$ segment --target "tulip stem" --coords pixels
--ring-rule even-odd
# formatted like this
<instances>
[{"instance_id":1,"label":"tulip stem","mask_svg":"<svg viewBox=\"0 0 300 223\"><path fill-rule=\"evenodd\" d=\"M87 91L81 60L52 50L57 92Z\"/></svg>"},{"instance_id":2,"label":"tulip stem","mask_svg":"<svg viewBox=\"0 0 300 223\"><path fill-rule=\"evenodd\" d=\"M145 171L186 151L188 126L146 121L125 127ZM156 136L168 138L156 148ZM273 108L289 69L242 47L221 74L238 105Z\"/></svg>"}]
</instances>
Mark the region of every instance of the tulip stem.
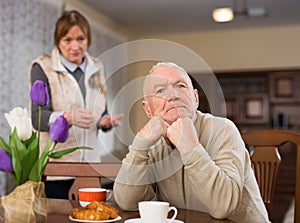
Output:
<instances>
[{"instance_id":1,"label":"tulip stem","mask_svg":"<svg viewBox=\"0 0 300 223\"><path fill-rule=\"evenodd\" d=\"M41 122L42 108L41 106L38 106L39 110L38 123L38 142L40 142L40 128Z\"/></svg>"},{"instance_id":2,"label":"tulip stem","mask_svg":"<svg viewBox=\"0 0 300 223\"><path fill-rule=\"evenodd\" d=\"M57 144L57 143L58 142L54 141L53 145L50 151L51 154L54 150Z\"/></svg>"}]
</instances>

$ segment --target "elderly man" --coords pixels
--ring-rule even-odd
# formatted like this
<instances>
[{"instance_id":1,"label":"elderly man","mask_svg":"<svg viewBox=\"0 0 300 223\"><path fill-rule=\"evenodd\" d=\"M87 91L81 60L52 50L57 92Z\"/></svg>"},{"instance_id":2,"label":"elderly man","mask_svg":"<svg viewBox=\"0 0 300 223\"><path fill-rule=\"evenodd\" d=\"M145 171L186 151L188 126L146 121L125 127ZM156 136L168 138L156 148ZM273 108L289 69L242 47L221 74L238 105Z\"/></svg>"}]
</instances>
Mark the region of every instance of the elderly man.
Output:
<instances>
[{"instance_id":1,"label":"elderly man","mask_svg":"<svg viewBox=\"0 0 300 223\"><path fill-rule=\"evenodd\" d=\"M160 200L170 202L170 204L179 208L195 210L208 213L213 217L218 219L227 218L237 222L250 223L258 223L270 222L253 173L248 153L238 130L230 120L202 113L197 110L199 100L197 90L193 88L191 81L184 69L172 63L157 63L150 71L145 80L143 108L150 119L138 133L129 148L129 152L122 162L122 166L114 186L114 195L119 206L125 210L137 210L139 200Z\"/></svg>"}]
</instances>

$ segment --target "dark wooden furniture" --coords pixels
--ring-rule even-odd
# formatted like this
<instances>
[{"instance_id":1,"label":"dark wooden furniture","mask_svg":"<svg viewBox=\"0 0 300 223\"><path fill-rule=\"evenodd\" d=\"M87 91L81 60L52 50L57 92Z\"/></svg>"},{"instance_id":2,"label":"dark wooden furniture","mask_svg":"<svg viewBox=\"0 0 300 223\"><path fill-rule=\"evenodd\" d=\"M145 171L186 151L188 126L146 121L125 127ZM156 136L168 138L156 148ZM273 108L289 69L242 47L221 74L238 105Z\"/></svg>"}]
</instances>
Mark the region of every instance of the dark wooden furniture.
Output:
<instances>
[{"instance_id":1,"label":"dark wooden furniture","mask_svg":"<svg viewBox=\"0 0 300 223\"><path fill-rule=\"evenodd\" d=\"M235 122L235 123L241 131L260 129L268 129L272 128L279 129L285 129L299 131L300 127L300 113L298 112L300 108L300 69L292 70L266 70L248 71L220 72L216 74L223 92L226 102L227 109L226 116Z\"/></svg>"},{"instance_id":2,"label":"dark wooden furniture","mask_svg":"<svg viewBox=\"0 0 300 223\"><path fill-rule=\"evenodd\" d=\"M79 206L78 201L74 201L59 199L47 199L48 213L47 219L47 223L58 223L56 222L65 223L74 223L68 217L71 210L72 209ZM200 223L198 222L205 223L233 223L235 222L226 219L222 220L218 220L213 218L209 215L205 213L190 210L178 209L178 214L176 219L183 221L185 223ZM140 218L138 211L128 212L124 211L120 211L119 214L122 218L119 222L118 220L117 223L124 223L126 220L134 218ZM115 206L114 202L108 204Z\"/></svg>"},{"instance_id":3,"label":"dark wooden furniture","mask_svg":"<svg viewBox=\"0 0 300 223\"><path fill-rule=\"evenodd\" d=\"M271 161L279 159L278 154L278 147L288 142L295 144L297 150L296 157L297 155L296 169L295 192L295 211L294 222L300 222L300 168L300 134L293 132L286 131L280 130L252 130L254 131L245 132L241 133L243 139L246 145L254 147L254 152L258 147L259 153L264 152L271 154L271 157L268 165L271 165ZM274 193L274 187L266 195L265 187L259 184L267 181L267 179L262 179L260 174L263 174L259 171L255 172L257 179L258 183L267 208L269 212L269 215L271 215L273 198L272 197L272 193ZM258 159L258 158L266 160L266 155L259 155L259 157L254 157L255 163ZM274 185L273 179L277 177L277 173L271 177L273 177L270 181L273 187ZM270 177L270 175L265 174L264 177ZM274 167L275 170L278 167Z\"/></svg>"},{"instance_id":4,"label":"dark wooden furniture","mask_svg":"<svg viewBox=\"0 0 300 223\"><path fill-rule=\"evenodd\" d=\"M84 187L102 187L100 178L115 178L121 166L121 163L94 163L72 162L49 162L46 167L42 180L45 181L48 176L54 176L59 177L63 176L70 177L74 177L75 180L69 192L69 200L78 200L78 189Z\"/></svg>"}]
</instances>

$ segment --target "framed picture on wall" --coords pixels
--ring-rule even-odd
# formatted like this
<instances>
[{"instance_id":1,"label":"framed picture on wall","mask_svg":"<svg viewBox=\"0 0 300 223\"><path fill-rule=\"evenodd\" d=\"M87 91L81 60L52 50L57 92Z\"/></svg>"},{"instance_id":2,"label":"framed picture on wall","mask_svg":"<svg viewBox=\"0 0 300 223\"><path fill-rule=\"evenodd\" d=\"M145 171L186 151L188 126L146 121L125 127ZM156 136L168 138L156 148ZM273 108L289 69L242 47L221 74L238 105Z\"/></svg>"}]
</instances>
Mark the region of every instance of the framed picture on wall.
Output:
<instances>
[{"instance_id":1,"label":"framed picture on wall","mask_svg":"<svg viewBox=\"0 0 300 223\"><path fill-rule=\"evenodd\" d=\"M300 102L300 72L292 71L294 72L278 72L270 73L270 79L269 83L270 95L271 102L278 103L296 102Z\"/></svg>"},{"instance_id":2,"label":"framed picture on wall","mask_svg":"<svg viewBox=\"0 0 300 223\"><path fill-rule=\"evenodd\" d=\"M268 96L265 94L248 94L243 97L242 103L241 122L244 123L264 123L268 122L269 105L268 100Z\"/></svg>"},{"instance_id":3,"label":"framed picture on wall","mask_svg":"<svg viewBox=\"0 0 300 223\"><path fill-rule=\"evenodd\" d=\"M292 77L277 77L275 81L275 93L276 97L293 97L295 93L294 90L294 82Z\"/></svg>"}]
</instances>

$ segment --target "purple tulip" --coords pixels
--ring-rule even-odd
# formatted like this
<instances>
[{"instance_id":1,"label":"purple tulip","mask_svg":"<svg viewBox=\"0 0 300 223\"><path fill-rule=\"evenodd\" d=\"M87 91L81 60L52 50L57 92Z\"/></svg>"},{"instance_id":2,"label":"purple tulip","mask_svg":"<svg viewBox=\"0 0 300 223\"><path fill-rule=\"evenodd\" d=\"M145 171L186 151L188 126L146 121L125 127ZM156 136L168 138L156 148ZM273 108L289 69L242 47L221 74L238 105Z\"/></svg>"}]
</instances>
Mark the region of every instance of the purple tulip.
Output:
<instances>
[{"instance_id":1,"label":"purple tulip","mask_svg":"<svg viewBox=\"0 0 300 223\"><path fill-rule=\"evenodd\" d=\"M38 80L33 83L30 93L30 97L33 103L37 105L38 106L44 106L48 104L49 104L49 97L47 85L42 81Z\"/></svg>"},{"instance_id":2,"label":"purple tulip","mask_svg":"<svg viewBox=\"0 0 300 223\"><path fill-rule=\"evenodd\" d=\"M0 171L9 172L13 172L14 170L12 164L12 160L8 153L5 150L1 149L0 150Z\"/></svg>"},{"instance_id":3,"label":"purple tulip","mask_svg":"<svg viewBox=\"0 0 300 223\"><path fill-rule=\"evenodd\" d=\"M69 124L65 117L63 116L59 116L55 121L50 127L50 136L53 141L61 143L65 142L68 138L69 134Z\"/></svg>"}]
</instances>

